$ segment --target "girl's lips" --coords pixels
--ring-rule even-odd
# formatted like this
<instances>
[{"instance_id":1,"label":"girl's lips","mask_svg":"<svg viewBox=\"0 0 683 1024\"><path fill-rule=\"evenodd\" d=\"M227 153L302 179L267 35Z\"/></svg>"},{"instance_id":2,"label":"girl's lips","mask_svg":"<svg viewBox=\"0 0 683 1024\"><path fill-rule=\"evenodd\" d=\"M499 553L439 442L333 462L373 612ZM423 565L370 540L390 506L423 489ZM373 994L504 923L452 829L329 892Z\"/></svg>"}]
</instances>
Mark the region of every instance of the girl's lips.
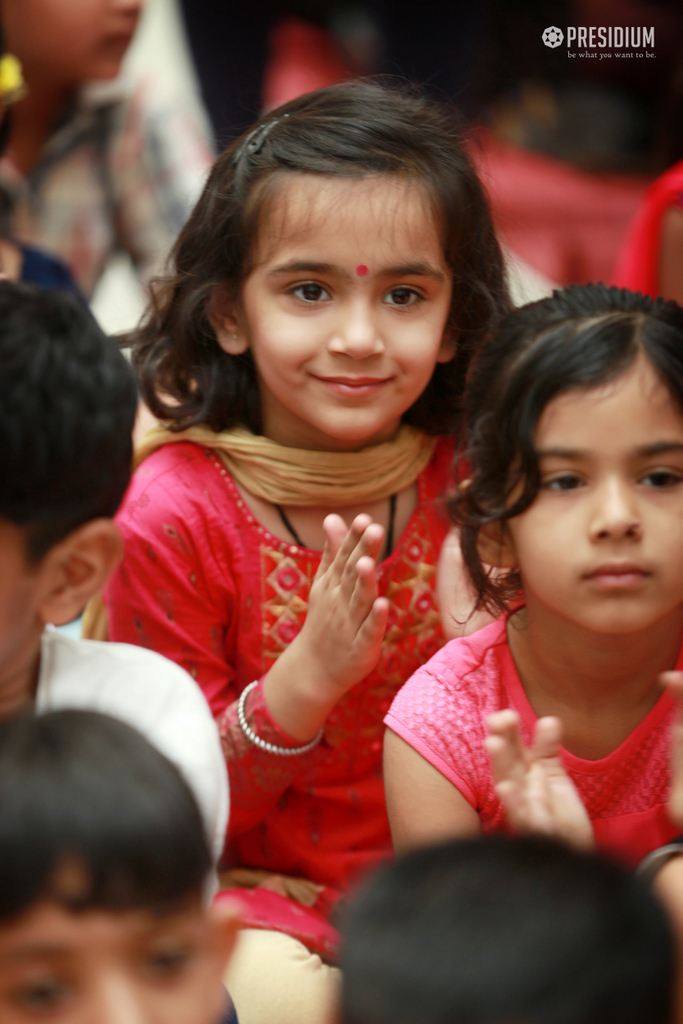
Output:
<instances>
[{"instance_id":1,"label":"girl's lips","mask_svg":"<svg viewBox=\"0 0 683 1024\"><path fill-rule=\"evenodd\" d=\"M362 396L377 392L393 378L389 377L384 378L362 377L327 377L312 375L321 383L334 392L341 395Z\"/></svg>"},{"instance_id":2,"label":"girl's lips","mask_svg":"<svg viewBox=\"0 0 683 1024\"><path fill-rule=\"evenodd\" d=\"M602 589L628 589L642 585L643 581L650 575L648 571L634 564L625 564L614 563L601 566L587 574L586 578Z\"/></svg>"}]
</instances>

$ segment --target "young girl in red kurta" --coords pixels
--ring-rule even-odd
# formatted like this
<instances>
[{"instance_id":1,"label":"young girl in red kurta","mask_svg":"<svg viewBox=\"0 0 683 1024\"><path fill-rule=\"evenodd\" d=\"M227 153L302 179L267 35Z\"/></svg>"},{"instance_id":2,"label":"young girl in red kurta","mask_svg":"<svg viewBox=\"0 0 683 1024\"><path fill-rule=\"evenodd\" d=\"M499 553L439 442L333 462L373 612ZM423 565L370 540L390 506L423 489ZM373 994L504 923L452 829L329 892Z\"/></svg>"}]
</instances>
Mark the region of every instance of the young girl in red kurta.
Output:
<instances>
[{"instance_id":1,"label":"young girl in red kurta","mask_svg":"<svg viewBox=\"0 0 683 1024\"><path fill-rule=\"evenodd\" d=\"M218 722L230 775L231 813L226 864L234 868L229 881L256 886L246 909L252 920L305 934L303 904L324 912L357 874L388 854L390 845L381 774L382 719L399 687L443 642L435 592L437 564L447 524L439 503L447 483L465 370L473 347L493 328L508 305L502 263L484 195L449 116L425 99L366 82L323 89L277 109L221 156L175 249L173 275L157 286L151 311L134 347L134 359L149 408L169 425L150 435L118 522L124 537L125 558L106 591L110 638L149 646L183 665L202 687ZM333 933L323 930L317 945L328 952ZM299 901L289 917L285 896Z\"/></svg>"}]
</instances>

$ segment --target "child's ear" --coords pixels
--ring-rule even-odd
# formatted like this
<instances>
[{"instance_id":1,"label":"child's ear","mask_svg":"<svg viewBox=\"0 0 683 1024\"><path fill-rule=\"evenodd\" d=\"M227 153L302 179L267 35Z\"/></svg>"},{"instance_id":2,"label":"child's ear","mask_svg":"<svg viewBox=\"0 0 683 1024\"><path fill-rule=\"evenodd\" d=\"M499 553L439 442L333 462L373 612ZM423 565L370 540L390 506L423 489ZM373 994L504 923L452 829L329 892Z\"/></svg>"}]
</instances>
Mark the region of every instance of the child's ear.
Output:
<instances>
[{"instance_id":1,"label":"child's ear","mask_svg":"<svg viewBox=\"0 0 683 1024\"><path fill-rule=\"evenodd\" d=\"M236 314L234 298L230 297L225 287L219 285L213 290L208 309L208 318L213 328L220 347L227 353L231 355L240 355L248 350L248 341L244 332L240 328Z\"/></svg>"},{"instance_id":2,"label":"child's ear","mask_svg":"<svg viewBox=\"0 0 683 1024\"><path fill-rule=\"evenodd\" d=\"M122 540L117 527L111 519L99 518L90 521L76 529L47 552L41 565L42 593L38 610L43 623L62 625L71 621L79 615L89 600L101 590L123 553Z\"/></svg>"},{"instance_id":3,"label":"child's ear","mask_svg":"<svg viewBox=\"0 0 683 1024\"><path fill-rule=\"evenodd\" d=\"M437 358L437 362L442 363L449 362L454 356L457 350L458 338L457 333L447 328L442 339Z\"/></svg>"},{"instance_id":4,"label":"child's ear","mask_svg":"<svg viewBox=\"0 0 683 1024\"><path fill-rule=\"evenodd\" d=\"M480 559L483 563L500 568L512 569L517 566L517 557L509 530L507 530L503 522L487 523L480 528L477 540L477 547Z\"/></svg>"}]
</instances>

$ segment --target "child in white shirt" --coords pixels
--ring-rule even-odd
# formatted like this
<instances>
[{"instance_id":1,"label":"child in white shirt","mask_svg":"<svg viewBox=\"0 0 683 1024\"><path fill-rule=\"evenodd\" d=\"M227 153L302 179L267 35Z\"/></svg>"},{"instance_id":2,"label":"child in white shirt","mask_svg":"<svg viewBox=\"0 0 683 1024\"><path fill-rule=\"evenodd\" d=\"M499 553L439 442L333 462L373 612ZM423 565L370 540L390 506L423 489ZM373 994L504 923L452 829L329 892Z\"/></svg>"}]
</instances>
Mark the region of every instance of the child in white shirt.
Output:
<instances>
[{"instance_id":1,"label":"child in white shirt","mask_svg":"<svg viewBox=\"0 0 683 1024\"><path fill-rule=\"evenodd\" d=\"M0 719L29 708L41 712L64 707L90 708L118 717L138 729L180 769L191 786L201 810L215 861L220 854L228 821L227 776L216 727L200 689L181 668L145 648L68 639L45 626L65 624L79 615L89 598L99 590L122 555L121 538L112 520L128 484L132 461L131 436L138 398L132 371L114 342L107 339L79 301L64 293L42 291L30 285L0 282Z\"/></svg>"}]
</instances>

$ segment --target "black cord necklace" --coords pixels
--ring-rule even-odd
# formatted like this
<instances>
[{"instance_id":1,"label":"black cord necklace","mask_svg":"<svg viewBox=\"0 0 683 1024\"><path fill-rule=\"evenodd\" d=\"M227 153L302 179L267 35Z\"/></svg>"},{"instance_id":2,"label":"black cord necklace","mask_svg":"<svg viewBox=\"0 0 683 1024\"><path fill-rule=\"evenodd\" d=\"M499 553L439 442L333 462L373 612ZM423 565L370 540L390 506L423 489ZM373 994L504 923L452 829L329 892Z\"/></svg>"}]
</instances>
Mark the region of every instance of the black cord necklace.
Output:
<instances>
[{"instance_id":1,"label":"black cord necklace","mask_svg":"<svg viewBox=\"0 0 683 1024\"><path fill-rule=\"evenodd\" d=\"M381 561L385 560L392 553L394 545L395 515L396 511L397 497L395 493L389 497L389 519L384 550L381 557ZM277 504L273 504L283 524L293 538L296 544L301 547L306 547L281 506Z\"/></svg>"}]
</instances>

